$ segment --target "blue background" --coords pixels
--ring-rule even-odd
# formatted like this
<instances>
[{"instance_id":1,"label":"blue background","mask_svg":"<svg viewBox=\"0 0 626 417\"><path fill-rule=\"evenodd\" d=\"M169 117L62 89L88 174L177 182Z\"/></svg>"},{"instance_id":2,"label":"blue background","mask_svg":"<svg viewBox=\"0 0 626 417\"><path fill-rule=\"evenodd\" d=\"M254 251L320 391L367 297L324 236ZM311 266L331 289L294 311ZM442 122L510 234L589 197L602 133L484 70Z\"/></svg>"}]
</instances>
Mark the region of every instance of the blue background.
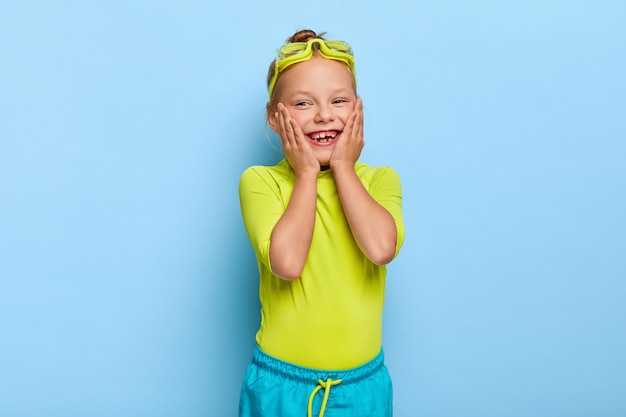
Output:
<instances>
[{"instance_id":1,"label":"blue background","mask_svg":"<svg viewBox=\"0 0 626 417\"><path fill-rule=\"evenodd\" d=\"M281 157L276 140L264 123L265 73L277 47L296 30L309 27L351 43L356 55L360 94L365 102L366 144L361 160L373 165L391 164L403 178L407 239L398 259L389 266L384 338L387 361L394 381L396 416L550 416L626 416L626 81L626 7L620 1L360 1L274 2L150 1L23 1L0 4L0 416L24 416L231 416L236 414L240 382L251 354L259 318L256 263L241 222L237 192L239 174L250 164L275 164Z\"/></svg>"}]
</instances>

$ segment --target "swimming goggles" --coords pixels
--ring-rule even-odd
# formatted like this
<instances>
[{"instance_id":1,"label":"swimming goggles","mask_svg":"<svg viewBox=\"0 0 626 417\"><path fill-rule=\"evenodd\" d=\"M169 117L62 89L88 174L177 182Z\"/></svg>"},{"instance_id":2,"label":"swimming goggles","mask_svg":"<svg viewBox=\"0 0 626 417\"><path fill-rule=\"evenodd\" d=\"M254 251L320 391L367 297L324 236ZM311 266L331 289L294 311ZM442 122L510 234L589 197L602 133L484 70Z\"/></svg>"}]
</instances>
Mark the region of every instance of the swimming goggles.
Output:
<instances>
[{"instance_id":1,"label":"swimming goggles","mask_svg":"<svg viewBox=\"0 0 626 417\"><path fill-rule=\"evenodd\" d=\"M334 40L325 40L318 38L313 38L306 42L298 42L288 43L284 45L279 49L275 62L275 68L273 76L269 84L269 96L271 97L279 74L291 65L308 60L312 57L314 52L312 47L315 42L320 46L317 52L325 58L340 61L346 63L352 72L356 81L356 76L354 68L354 57L350 45L344 41Z\"/></svg>"}]
</instances>

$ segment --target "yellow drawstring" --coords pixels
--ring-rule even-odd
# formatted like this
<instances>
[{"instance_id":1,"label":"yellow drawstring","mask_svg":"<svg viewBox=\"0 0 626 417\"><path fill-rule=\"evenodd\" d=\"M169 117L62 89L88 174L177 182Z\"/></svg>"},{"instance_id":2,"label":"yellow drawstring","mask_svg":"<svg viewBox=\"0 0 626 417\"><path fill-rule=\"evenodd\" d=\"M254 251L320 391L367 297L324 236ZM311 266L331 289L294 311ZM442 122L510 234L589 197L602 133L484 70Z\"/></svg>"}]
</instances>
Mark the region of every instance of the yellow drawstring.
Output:
<instances>
[{"instance_id":1,"label":"yellow drawstring","mask_svg":"<svg viewBox=\"0 0 626 417\"><path fill-rule=\"evenodd\" d=\"M312 392L309 399L308 408L308 417L312 417L312 408L313 400L315 396L319 390L324 389L325 391L323 400L322 405L320 411L319 417L323 417L328 398L330 392L331 386L337 385L342 382L342 379L338 379L333 381L330 377L326 381L318 380L318 385Z\"/></svg>"}]
</instances>

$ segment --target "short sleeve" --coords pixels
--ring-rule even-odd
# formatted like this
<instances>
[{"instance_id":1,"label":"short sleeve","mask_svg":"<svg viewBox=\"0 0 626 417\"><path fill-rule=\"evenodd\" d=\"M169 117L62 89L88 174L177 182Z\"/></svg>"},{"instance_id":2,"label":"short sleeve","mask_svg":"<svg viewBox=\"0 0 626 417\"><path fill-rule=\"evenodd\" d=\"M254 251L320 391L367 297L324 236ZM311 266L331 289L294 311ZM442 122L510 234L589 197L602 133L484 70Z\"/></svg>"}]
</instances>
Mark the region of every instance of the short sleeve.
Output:
<instances>
[{"instance_id":1,"label":"short sleeve","mask_svg":"<svg viewBox=\"0 0 626 417\"><path fill-rule=\"evenodd\" d=\"M388 211L392 216L396 225L397 234L396 251L395 255L397 256L404 241L404 236L405 232L402 211L402 188L400 178L396 171L389 167L381 167L376 170L376 174L372 179L368 187L368 191L372 197L376 201Z\"/></svg>"},{"instance_id":2,"label":"short sleeve","mask_svg":"<svg viewBox=\"0 0 626 417\"><path fill-rule=\"evenodd\" d=\"M239 193L241 209L244 225L253 248L259 260L270 270L269 251L270 239L273 229L285 210L286 205L277 182L268 172L266 167L255 166L245 170L240 178Z\"/></svg>"}]
</instances>

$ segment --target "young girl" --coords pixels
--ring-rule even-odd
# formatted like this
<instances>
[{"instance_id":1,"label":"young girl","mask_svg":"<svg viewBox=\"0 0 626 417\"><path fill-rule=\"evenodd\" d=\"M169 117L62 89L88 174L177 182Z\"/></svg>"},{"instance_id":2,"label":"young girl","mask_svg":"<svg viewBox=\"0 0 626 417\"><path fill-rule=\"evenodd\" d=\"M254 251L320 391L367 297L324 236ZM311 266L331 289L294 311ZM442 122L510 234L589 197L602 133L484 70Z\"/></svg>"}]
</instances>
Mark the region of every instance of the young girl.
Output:
<instances>
[{"instance_id":1,"label":"young girl","mask_svg":"<svg viewBox=\"0 0 626 417\"><path fill-rule=\"evenodd\" d=\"M403 241L404 229L401 211L401 185L398 175L389 167L372 167L357 161L364 145L362 103L357 93L353 54L347 42L326 40L309 29L295 33L281 48L268 73L269 101L266 106L269 125L279 135L286 158L273 167L253 166L242 174L239 190L243 220L257 259L260 275L261 324L256 337L257 346L243 382L239 408L240 417L321 416L372 417L392 415L392 387L382 354L382 316L384 300L386 265L397 255Z\"/></svg>"}]
</instances>

